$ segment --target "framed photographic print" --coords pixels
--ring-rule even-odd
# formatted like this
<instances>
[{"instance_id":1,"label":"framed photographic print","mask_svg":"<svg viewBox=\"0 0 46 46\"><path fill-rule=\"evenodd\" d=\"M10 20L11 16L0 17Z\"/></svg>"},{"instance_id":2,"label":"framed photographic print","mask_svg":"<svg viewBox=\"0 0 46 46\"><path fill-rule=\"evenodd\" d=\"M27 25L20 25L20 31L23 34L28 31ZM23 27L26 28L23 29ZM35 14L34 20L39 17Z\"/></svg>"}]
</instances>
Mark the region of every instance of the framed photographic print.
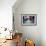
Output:
<instances>
[{"instance_id":1,"label":"framed photographic print","mask_svg":"<svg viewBox=\"0 0 46 46\"><path fill-rule=\"evenodd\" d=\"M37 25L37 14L21 14L21 24L27 26L33 26Z\"/></svg>"}]
</instances>

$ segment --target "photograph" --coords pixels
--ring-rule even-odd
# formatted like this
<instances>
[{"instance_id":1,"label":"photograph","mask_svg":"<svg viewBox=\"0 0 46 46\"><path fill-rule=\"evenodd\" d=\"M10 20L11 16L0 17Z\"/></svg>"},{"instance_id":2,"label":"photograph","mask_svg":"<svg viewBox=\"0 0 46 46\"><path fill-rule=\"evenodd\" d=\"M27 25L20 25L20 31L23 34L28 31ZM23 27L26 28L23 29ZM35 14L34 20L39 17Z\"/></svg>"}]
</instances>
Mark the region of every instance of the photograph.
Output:
<instances>
[{"instance_id":1,"label":"photograph","mask_svg":"<svg viewBox=\"0 0 46 46\"><path fill-rule=\"evenodd\" d=\"M22 25L31 25L32 26L37 24L37 19L36 21L37 17L36 15L38 14L22 14L21 18L22 22L21 21Z\"/></svg>"}]
</instances>

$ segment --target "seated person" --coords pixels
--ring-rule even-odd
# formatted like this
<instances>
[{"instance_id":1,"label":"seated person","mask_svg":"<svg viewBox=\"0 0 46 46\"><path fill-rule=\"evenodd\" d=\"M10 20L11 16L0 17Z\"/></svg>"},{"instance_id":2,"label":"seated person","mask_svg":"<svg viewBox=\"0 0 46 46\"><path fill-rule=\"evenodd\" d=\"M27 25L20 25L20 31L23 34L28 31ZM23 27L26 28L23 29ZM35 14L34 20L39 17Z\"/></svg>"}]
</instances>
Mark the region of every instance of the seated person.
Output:
<instances>
[{"instance_id":1,"label":"seated person","mask_svg":"<svg viewBox=\"0 0 46 46\"><path fill-rule=\"evenodd\" d=\"M22 36L20 34L16 34L15 40L16 44L16 46L22 46Z\"/></svg>"}]
</instances>

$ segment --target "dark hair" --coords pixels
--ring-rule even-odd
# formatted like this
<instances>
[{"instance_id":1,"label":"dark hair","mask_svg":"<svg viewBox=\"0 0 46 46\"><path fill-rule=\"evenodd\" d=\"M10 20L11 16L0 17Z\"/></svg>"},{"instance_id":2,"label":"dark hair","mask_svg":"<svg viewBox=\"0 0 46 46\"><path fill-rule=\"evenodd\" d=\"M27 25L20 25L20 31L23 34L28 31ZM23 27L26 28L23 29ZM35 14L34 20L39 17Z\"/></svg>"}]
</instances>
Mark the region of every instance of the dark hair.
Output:
<instances>
[{"instance_id":1,"label":"dark hair","mask_svg":"<svg viewBox=\"0 0 46 46\"><path fill-rule=\"evenodd\" d=\"M35 44L33 45L35 46Z\"/></svg>"}]
</instances>

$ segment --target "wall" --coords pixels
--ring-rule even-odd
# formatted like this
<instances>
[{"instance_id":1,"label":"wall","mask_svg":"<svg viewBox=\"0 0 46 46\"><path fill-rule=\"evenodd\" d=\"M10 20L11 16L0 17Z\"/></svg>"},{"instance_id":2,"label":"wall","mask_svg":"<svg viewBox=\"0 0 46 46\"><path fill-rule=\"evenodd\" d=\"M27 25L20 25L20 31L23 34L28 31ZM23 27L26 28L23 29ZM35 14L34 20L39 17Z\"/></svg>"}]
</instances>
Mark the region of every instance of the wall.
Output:
<instances>
[{"instance_id":1,"label":"wall","mask_svg":"<svg viewBox=\"0 0 46 46\"><path fill-rule=\"evenodd\" d=\"M0 0L0 27L6 27L10 29L12 29L12 8L13 4L17 1L15 0Z\"/></svg>"},{"instance_id":2,"label":"wall","mask_svg":"<svg viewBox=\"0 0 46 46\"><path fill-rule=\"evenodd\" d=\"M42 0L41 3L41 34L42 46L46 46L46 0Z\"/></svg>"},{"instance_id":3,"label":"wall","mask_svg":"<svg viewBox=\"0 0 46 46\"><path fill-rule=\"evenodd\" d=\"M21 2L19 6L14 8L14 10L13 8L15 22L14 21L15 26L15 30L18 30L18 32L22 32L23 34L24 39L27 39L25 38L30 39L31 39L35 41L36 45L37 46L41 46L41 21L40 16L41 18L40 9L41 5L40 2L42 1L38 0L23 0L23 2ZM22 26L21 23L21 14L37 14L37 25L35 26ZM14 4L14 6L15 6L15 5Z\"/></svg>"}]
</instances>

